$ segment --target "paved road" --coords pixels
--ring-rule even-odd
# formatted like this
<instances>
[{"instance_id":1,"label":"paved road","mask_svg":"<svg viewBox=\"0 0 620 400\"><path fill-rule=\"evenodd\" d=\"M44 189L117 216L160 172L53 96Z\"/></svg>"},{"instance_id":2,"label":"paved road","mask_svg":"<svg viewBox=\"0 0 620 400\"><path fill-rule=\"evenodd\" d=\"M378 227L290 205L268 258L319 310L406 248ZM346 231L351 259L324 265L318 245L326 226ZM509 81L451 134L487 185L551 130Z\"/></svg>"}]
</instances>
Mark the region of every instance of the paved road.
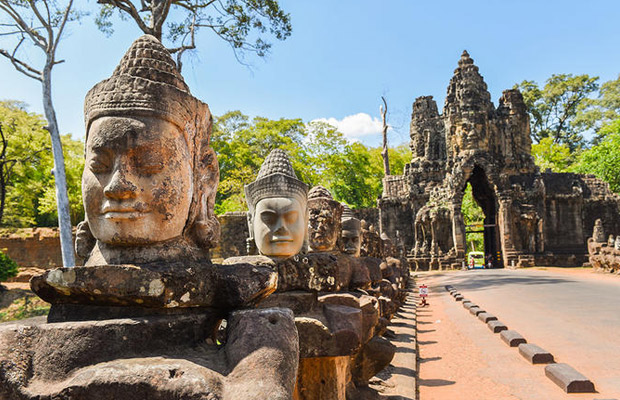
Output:
<instances>
[{"instance_id":1,"label":"paved road","mask_svg":"<svg viewBox=\"0 0 620 400\"><path fill-rule=\"evenodd\" d=\"M417 284L426 283L431 287L431 307L418 313L419 340L421 361L420 370L420 399L440 398L449 394L449 390L461 390L469 386L477 386L480 391L476 397L461 394L461 399L578 399L597 399L620 398L620 277L593 273L588 270L530 269L526 270L484 270L418 274ZM448 295L442 287L447 284L453 285L466 297L495 315L511 329L517 330L530 342L538 345L551 352L558 362L568 363L593 381L599 393L591 395L566 395L545 377L542 366L532 366L519 356L517 351L509 348L483 324L471 315ZM425 379L444 379L432 382L425 388ZM485 386L490 392L483 396ZM425 368L434 375L425 374ZM452 376L452 381L445 374Z\"/></svg>"}]
</instances>

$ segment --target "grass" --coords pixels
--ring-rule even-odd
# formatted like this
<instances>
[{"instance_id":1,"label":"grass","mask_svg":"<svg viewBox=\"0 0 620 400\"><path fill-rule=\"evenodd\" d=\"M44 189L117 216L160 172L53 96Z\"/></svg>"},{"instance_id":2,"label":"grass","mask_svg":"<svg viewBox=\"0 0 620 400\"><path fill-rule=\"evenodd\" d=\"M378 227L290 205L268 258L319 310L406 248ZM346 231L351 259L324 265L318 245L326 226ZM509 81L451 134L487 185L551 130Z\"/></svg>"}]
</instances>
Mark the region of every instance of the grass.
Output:
<instances>
[{"instance_id":1,"label":"grass","mask_svg":"<svg viewBox=\"0 0 620 400\"><path fill-rule=\"evenodd\" d=\"M27 295L27 296L16 299L7 307L0 309L0 322L5 322L19 320L48 314L51 305L34 295Z\"/></svg>"}]
</instances>

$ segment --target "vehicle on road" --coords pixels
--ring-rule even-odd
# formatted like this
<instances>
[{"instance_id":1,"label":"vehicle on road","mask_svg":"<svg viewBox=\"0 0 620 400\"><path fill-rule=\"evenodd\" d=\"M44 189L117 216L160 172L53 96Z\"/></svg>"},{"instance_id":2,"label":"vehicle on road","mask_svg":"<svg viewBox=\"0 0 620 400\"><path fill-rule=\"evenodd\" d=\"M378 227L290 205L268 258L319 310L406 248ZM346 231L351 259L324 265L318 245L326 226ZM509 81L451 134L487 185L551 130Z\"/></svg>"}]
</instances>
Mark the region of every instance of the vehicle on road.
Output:
<instances>
[{"instance_id":1,"label":"vehicle on road","mask_svg":"<svg viewBox=\"0 0 620 400\"><path fill-rule=\"evenodd\" d=\"M467 253L467 263L468 269L484 269L485 267L485 259L484 252L474 251Z\"/></svg>"}]
</instances>

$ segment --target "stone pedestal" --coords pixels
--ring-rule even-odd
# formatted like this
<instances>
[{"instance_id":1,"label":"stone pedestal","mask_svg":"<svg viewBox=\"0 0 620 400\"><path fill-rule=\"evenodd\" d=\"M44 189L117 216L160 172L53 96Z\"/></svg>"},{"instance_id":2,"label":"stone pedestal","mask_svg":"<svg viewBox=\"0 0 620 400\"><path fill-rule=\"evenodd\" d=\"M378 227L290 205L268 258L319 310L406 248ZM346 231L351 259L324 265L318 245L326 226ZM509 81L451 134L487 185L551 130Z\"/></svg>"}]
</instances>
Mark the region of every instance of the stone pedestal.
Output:
<instances>
[{"instance_id":1,"label":"stone pedestal","mask_svg":"<svg viewBox=\"0 0 620 400\"><path fill-rule=\"evenodd\" d=\"M294 396L294 400L345 400L347 387L351 379L349 368L349 357L345 356L329 357L305 358L300 360L298 379Z\"/></svg>"}]
</instances>

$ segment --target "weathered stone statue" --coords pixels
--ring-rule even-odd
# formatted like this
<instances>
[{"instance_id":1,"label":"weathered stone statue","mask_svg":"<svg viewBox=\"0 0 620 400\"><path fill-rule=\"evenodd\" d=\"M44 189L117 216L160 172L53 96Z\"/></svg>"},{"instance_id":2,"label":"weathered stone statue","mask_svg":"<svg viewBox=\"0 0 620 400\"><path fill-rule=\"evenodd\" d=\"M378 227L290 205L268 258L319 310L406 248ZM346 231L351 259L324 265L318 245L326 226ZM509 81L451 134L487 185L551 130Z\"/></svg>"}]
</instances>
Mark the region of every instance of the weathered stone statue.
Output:
<instances>
[{"instance_id":1,"label":"weathered stone statue","mask_svg":"<svg viewBox=\"0 0 620 400\"><path fill-rule=\"evenodd\" d=\"M615 250L620 251L620 235L616 236L614 247Z\"/></svg>"},{"instance_id":2,"label":"weathered stone statue","mask_svg":"<svg viewBox=\"0 0 620 400\"><path fill-rule=\"evenodd\" d=\"M341 234L342 249L343 253L356 257L360 257L361 235L361 221L355 217L351 210L347 205L343 205L342 222L342 236Z\"/></svg>"},{"instance_id":3,"label":"weathered stone statue","mask_svg":"<svg viewBox=\"0 0 620 400\"><path fill-rule=\"evenodd\" d=\"M81 229L89 229L96 241L94 248L85 255L87 265L134 263L144 263L182 258L206 258L208 249L219 239L219 224L213 212L216 190L219 179L219 170L216 157L209 143L211 131L211 116L207 105L193 96L166 50L147 36L135 42L123 58L111 77L97 84L88 92L85 102L86 142L85 164L82 187L87 224ZM83 254L89 249L78 248Z\"/></svg>"},{"instance_id":4,"label":"weathered stone statue","mask_svg":"<svg viewBox=\"0 0 620 400\"><path fill-rule=\"evenodd\" d=\"M603 226L602 221L601 219L597 219L595 222L593 230L593 240L597 243L604 243L606 242L604 230Z\"/></svg>"},{"instance_id":5,"label":"weathered stone statue","mask_svg":"<svg viewBox=\"0 0 620 400\"><path fill-rule=\"evenodd\" d=\"M615 244L615 239L614 235L610 234L607 241L607 245L609 248L613 248Z\"/></svg>"},{"instance_id":6,"label":"weathered stone statue","mask_svg":"<svg viewBox=\"0 0 620 400\"><path fill-rule=\"evenodd\" d=\"M343 210L342 205L338 202L334 200L330 192L322 186L315 186L308 192L309 228L308 234L309 238L309 249L313 252L326 252L335 250L341 230L341 218Z\"/></svg>"},{"instance_id":7,"label":"weathered stone statue","mask_svg":"<svg viewBox=\"0 0 620 400\"><path fill-rule=\"evenodd\" d=\"M284 258L293 256L301 251L307 236L308 215L307 210L307 200L308 186L298 179L285 152L279 149L274 149L265 159L258 174L256 181L245 186L246 199L249 210L249 229L251 237L255 242L259 253L267 256Z\"/></svg>"},{"instance_id":8,"label":"weathered stone statue","mask_svg":"<svg viewBox=\"0 0 620 400\"><path fill-rule=\"evenodd\" d=\"M31 289L52 306L48 317L0 326L0 399L148 399L270 399L287 400L292 397L299 358L299 340L291 310L280 308L251 308L277 289L277 273L265 267L240 263L228 266L210 263L207 250L219 237L219 225L212 212L219 172L217 160L209 144L211 118L207 105L192 97L167 50L154 36L145 35L134 42L111 77L96 85L87 95L85 108L87 129L86 162L82 185L87 220L80 224L76 248L86 259L86 266L50 270L31 279ZM215 345L215 333L222 319L227 319L227 342ZM307 225L302 213L302 230Z\"/></svg>"}]
</instances>

